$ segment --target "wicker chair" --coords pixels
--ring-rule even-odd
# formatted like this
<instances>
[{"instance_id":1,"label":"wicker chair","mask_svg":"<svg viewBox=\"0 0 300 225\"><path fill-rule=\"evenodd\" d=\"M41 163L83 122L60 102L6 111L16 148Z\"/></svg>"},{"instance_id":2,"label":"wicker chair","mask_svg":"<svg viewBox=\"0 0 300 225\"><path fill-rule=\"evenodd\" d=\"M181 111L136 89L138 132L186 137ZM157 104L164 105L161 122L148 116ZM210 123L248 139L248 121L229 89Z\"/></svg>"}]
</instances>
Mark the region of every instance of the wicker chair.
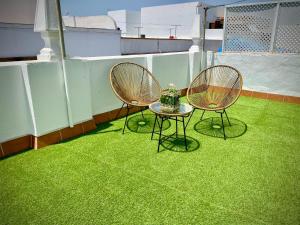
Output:
<instances>
[{"instance_id":1,"label":"wicker chair","mask_svg":"<svg viewBox=\"0 0 300 225\"><path fill-rule=\"evenodd\" d=\"M158 82L151 73L151 72L142 66L134 63L127 62L123 62L112 66L110 73L110 80L111 86L113 90L116 95L123 103L121 109L126 105L127 110L125 124L124 122L123 133L124 133L130 108L130 106L145 107L156 101L160 98L161 88Z\"/></svg>"},{"instance_id":2,"label":"wicker chair","mask_svg":"<svg viewBox=\"0 0 300 225\"><path fill-rule=\"evenodd\" d=\"M223 112L226 116L229 124L231 127L231 124L227 115L226 110L230 106L235 103L239 96L242 88L243 82L242 76L239 71L234 68L230 66L224 65L216 65L208 68L204 70L193 80L188 89L187 94L187 98L189 103L194 106L195 109L199 109L203 110L200 120L202 120L205 111L214 111L221 114L222 126L224 137L225 140L226 137L223 119Z\"/></svg>"}]
</instances>

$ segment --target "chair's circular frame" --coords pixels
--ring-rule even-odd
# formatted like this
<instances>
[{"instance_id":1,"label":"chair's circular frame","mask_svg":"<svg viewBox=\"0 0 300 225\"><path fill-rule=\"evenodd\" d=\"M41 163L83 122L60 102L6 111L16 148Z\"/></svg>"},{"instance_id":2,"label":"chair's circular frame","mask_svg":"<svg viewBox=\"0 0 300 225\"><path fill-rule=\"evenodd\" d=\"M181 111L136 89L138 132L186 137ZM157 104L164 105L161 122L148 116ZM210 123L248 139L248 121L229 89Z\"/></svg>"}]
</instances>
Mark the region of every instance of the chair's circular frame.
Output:
<instances>
[{"instance_id":1,"label":"chair's circular frame","mask_svg":"<svg viewBox=\"0 0 300 225\"><path fill-rule=\"evenodd\" d=\"M131 105L141 107L145 107L150 105L148 104L135 104L131 102L129 102L120 96L115 89L113 84L112 81L112 77L113 69L118 66L124 64L131 64L139 67L145 70L148 74L155 82L159 88L160 95L162 90L160 85L158 81L148 69L138 64L130 62L121 62L121 63L114 64L110 70L110 84L112 88L112 89L115 94L120 100L128 105ZM154 101L152 102L154 102L160 99L159 98Z\"/></svg>"},{"instance_id":2,"label":"chair's circular frame","mask_svg":"<svg viewBox=\"0 0 300 225\"><path fill-rule=\"evenodd\" d=\"M229 107L235 103L239 97L242 90L243 82L243 78L240 72L235 68L231 66L227 65L219 64L221 65L217 65L209 67L203 70L194 78L190 84L190 85L187 91L187 99L190 105L191 104L193 107L207 111L214 111L223 110ZM224 107L208 108L201 107L192 103L192 102L189 98L189 93L191 86L195 80L199 77L199 75L203 73L203 72L213 68L215 68L216 67L227 67L236 71L240 79L240 84L241 88L240 88L238 93L235 99L229 104Z\"/></svg>"}]
</instances>

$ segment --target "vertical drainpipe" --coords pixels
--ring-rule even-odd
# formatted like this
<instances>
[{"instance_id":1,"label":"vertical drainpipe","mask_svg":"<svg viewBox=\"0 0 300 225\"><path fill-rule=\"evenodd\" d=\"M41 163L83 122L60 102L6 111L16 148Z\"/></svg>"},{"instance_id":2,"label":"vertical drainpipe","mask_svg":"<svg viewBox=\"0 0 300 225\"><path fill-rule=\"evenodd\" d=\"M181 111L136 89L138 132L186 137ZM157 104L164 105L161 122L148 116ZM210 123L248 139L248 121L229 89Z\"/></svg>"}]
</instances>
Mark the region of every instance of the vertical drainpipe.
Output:
<instances>
[{"instance_id":1,"label":"vertical drainpipe","mask_svg":"<svg viewBox=\"0 0 300 225\"><path fill-rule=\"evenodd\" d=\"M201 62L202 62L201 64L202 70L206 68L207 65L206 60L205 46L205 42L206 36L205 38L206 33L205 35L206 31L206 27L207 13L208 7L205 7L204 10L203 26L203 34L202 49L202 53Z\"/></svg>"},{"instance_id":2,"label":"vertical drainpipe","mask_svg":"<svg viewBox=\"0 0 300 225\"><path fill-rule=\"evenodd\" d=\"M69 126L72 127L74 126L73 121L71 108L69 90L68 85L68 81L67 77L65 61L66 55L64 39L63 27L62 20L61 9L60 4L60 0L56 0L56 8L58 23L59 32L60 46L61 57L60 59L62 68L64 83L65 93L66 95L67 109L69 124Z\"/></svg>"}]
</instances>

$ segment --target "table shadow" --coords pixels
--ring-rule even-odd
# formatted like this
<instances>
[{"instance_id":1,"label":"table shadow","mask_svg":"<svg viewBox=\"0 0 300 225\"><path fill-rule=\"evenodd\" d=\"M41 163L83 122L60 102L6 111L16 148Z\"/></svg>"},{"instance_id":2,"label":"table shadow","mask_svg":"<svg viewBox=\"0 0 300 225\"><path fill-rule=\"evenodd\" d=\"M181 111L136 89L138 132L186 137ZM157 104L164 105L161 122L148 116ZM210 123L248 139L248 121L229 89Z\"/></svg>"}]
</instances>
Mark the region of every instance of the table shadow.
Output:
<instances>
[{"instance_id":1,"label":"table shadow","mask_svg":"<svg viewBox=\"0 0 300 225\"><path fill-rule=\"evenodd\" d=\"M200 147L201 146L199 141L194 138L190 137L191 136L186 136L187 146L188 149L186 151L185 147L184 136L182 135L178 135L177 139L175 135L171 136L173 137L164 138L166 137L163 138L163 142L160 147L160 152L166 150L185 153L192 152L198 150Z\"/></svg>"}]
</instances>

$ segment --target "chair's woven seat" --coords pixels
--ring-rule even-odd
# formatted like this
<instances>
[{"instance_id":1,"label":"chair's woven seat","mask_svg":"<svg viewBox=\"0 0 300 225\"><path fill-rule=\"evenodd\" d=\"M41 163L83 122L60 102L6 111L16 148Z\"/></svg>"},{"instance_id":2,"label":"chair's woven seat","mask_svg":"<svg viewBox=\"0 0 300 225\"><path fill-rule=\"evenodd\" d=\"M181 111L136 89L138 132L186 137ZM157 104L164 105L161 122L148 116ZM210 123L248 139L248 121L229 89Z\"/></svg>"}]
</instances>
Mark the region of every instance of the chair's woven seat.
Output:
<instances>
[{"instance_id":1,"label":"chair's woven seat","mask_svg":"<svg viewBox=\"0 0 300 225\"><path fill-rule=\"evenodd\" d=\"M218 65L206 69L201 72L192 82L187 92L187 98L190 104L197 108L209 111L213 111L222 110L227 108L235 102L238 98L240 94L242 87L242 77L240 73L235 68L228 66L222 65Z\"/></svg>"},{"instance_id":2,"label":"chair's woven seat","mask_svg":"<svg viewBox=\"0 0 300 225\"><path fill-rule=\"evenodd\" d=\"M158 82L150 72L145 68L137 64L132 63L128 62L124 62L116 65L112 67L110 74L110 78L111 86L114 92L119 99L125 103L129 105L138 106L148 106L159 99L161 90L160 86Z\"/></svg>"}]
</instances>

